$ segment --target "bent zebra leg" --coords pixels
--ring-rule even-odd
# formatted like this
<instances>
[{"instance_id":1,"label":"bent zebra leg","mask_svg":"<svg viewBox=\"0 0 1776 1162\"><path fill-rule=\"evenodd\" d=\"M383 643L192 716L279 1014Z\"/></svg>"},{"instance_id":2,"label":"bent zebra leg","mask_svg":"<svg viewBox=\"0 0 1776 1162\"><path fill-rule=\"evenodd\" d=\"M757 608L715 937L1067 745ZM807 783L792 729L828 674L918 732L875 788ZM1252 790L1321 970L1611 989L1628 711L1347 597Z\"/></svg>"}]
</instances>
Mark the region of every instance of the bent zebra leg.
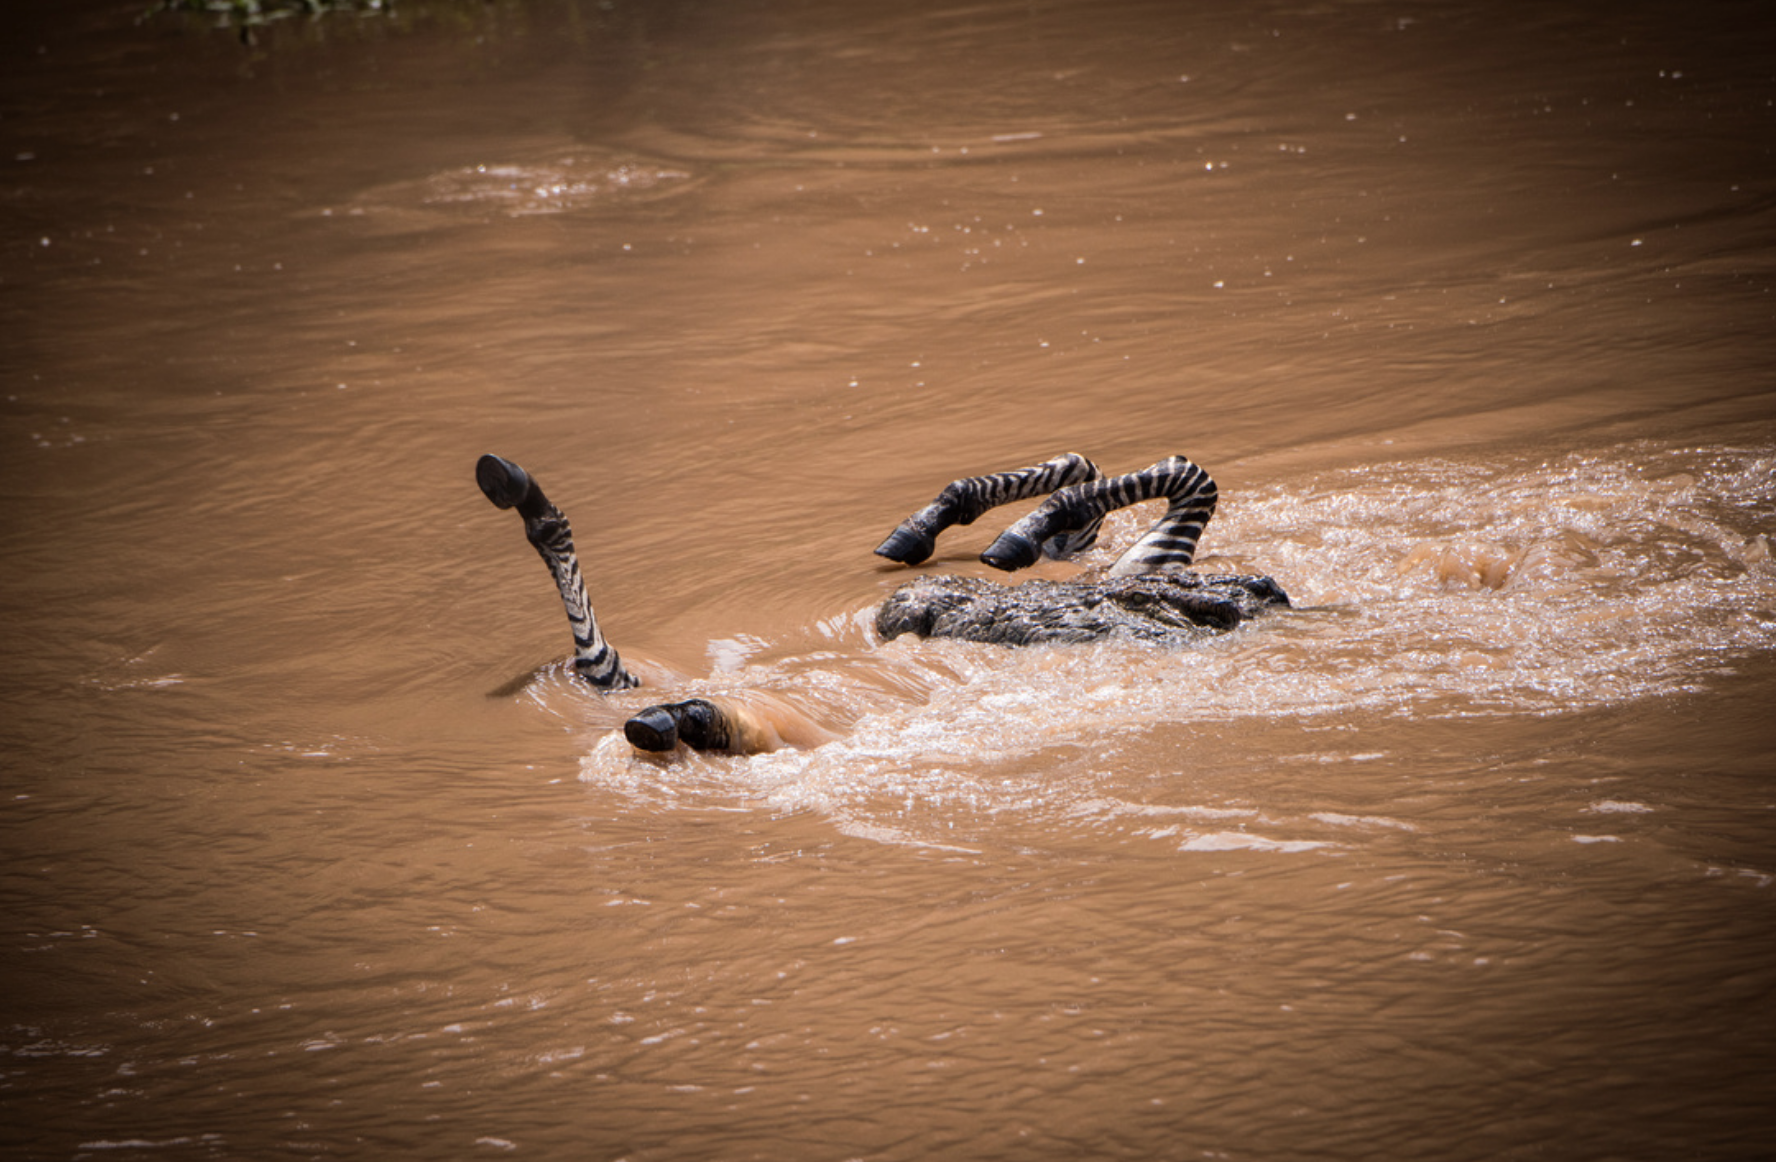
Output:
<instances>
[{"instance_id":1,"label":"bent zebra leg","mask_svg":"<svg viewBox=\"0 0 1776 1162\"><path fill-rule=\"evenodd\" d=\"M1011 571L1033 564L1046 544L1088 528L1093 535L1108 512L1147 500L1163 498L1171 502L1166 512L1111 566L1112 577L1155 572L1170 565L1189 565L1203 529L1213 514L1218 496L1217 487L1207 472L1183 456L1173 456L1135 473L1073 485L1057 491L1048 501L1006 530L980 558L995 568Z\"/></svg>"},{"instance_id":2,"label":"bent zebra leg","mask_svg":"<svg viewBox=\"0 0 1776 1162\"><path fill-rule=\"evenodd\" d=\"M951 525L971 523L987 510L1000 505L1047 494L1064 487L1100 478L1100 470L1088 459L1076 453L1068 453L1036 465L1012 471L956 480L945 486L935 500L902 522L876 550L876 554L907 565L916 565L927 559L935 549L936 536ZM1069 530L1067 534L1044 546L1055 557L1089 548L1096 537L1096 524L1087 529Z\"/></svg>"},{"instance_id":3,"label":"bent zebra leg","mask_svg":"<svg viewBox=\"0 0 1776 1162\"><path fill-rule=\"evenodd\" d=\"M585 589L567 518L544 494L534 480L519 465L493 455L482 455L476 466L476 481L488 499L500 509L516 508L523 519L526 535L555 579L575 641L574 668L579 675L601 691L630 688L641 684L623 666L617 651L608 644L599 629Z\"/></svg>"}]
</instances>

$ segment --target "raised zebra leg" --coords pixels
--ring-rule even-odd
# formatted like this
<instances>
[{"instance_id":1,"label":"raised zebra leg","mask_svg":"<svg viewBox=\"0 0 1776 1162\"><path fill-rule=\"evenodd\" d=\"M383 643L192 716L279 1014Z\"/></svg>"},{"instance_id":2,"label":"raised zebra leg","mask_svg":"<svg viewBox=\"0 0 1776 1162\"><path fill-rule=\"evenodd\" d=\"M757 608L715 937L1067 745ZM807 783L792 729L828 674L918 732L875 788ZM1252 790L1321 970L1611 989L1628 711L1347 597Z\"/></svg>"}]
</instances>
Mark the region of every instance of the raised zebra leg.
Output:
<instances>
[{"instance_id":1,"label":"raised zebra leg","mask_svg":"<svg viewBox=\"0 0 1776 1162\"><path fill-rule=\"evenodd\" d=\"M575 643L574 667L579 675L602 692L639 686L640 682L625 669L616 650L607 643L599 629L585 588L567 517L546 497L533 479L520 466L494 455L482 455L476 466L476 481L489 500L501 509L516 508L523 519L527 538L551 572L565 607Z\"/></svg>"},{"instance_id":2,"label":"raised zebra leg","mask_svg":"<svg viewBox=\"0 0 1776 1162\"><path fill-rule=\"evenodd\" d=\"M1215 509L1218 488L1207 472L1183 456L1173 456L1135 473L1068 486L1054 493L1044 504L1006 530L980 558L987 564L1008 571L1032 565L1048 542L1078 535L1077 530L1090 530L1093 536L1107 512L1143 501L1165 497L1170 503L1166 512L1111 566L1112 577L1156 572L1170 565L1188 565L1193 559L1199 537Z\"/></svg>"},{"instance_id":3,"label":"raised zebra leg","mask_svg":"<svg viewBox=\"0 0 1776 1162\"><path fill-rule=\"evenodd\" d=\"M1102 474L1090 460L1075 453L1068 453L1042 463L1013 471L956 480L945 486L935 500L902 522L876 550L876 554L912 566L925 561L934 552L936 536L951 525L971 523L991 507L1050 493L1064 487L1098 479ZM1069 529L1039 543L1044 550L1057 557L1086 549L1095 541L1097 523Z\"/></svg>"}]
</instances>

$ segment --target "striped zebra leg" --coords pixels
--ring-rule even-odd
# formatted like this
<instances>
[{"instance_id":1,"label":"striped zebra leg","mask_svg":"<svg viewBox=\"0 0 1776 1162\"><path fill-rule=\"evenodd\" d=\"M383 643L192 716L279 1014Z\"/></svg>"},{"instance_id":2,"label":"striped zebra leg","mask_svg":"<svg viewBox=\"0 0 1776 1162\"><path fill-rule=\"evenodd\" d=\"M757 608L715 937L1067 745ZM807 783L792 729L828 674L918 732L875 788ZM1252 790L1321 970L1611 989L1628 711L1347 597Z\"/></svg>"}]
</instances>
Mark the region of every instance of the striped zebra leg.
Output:
<instances>
[{"instance_id":1,"label":"striped zebra leg","mask_svg":"<svg viewBox=\"0 0 1776 1162\"><path fill-rule=\"evenodd\" d=\"M558 587L575 641L574 667L579 675L602 692L639 686L640 682L623 667L618 652L607 643L599 629L587 595L567 518L545 495L533 479L518 465L493 455L482 455L476 466L477 483L488 499L500 509L516 508L524 521L526 536L546 564Z\"/></svg>"},{"instance_id":2,"label":"striped zebra leg","mask_svg":"<svg viewBox=\"0 0 1776 1162\"><path fill-rule=\"evenodd\" d=\"M1042 463L1013 471L956 480L945 486L934 501L909 517L874 551L877 555L912 566L924 561L934 552L936 536L951 525L969 525L988 509L1011 502L1049 494L1063 487L1100 478L1101 473L1090 460L1076 453L1067 453ZM1069 535L1045 546L1055 557L1089 547L1095 538L1096 524L1089 529L1071 530Z\"/></svg>"},{"instance_id":3,"label":"striped zebra leg","mask_svg":"<svg viewBox=\"0 0 1776 1162\"><path fill-rule=\"evenodd\" d=\"M1155 572L1172 565L1187 565L1192 561L1201 532L1213 514L1218 493L1210 474L1183 456L1173 456L1137 473L1086 482L1057 491L1048 501L1004 532L980 558L987 564L1010 571L1035 563L1043 545L1078 529L1096 529L1108 512L1139 502L1162 498L1169 500L1169 508L1109 570L1113 577Z\"/></svg>"}]
</instances>

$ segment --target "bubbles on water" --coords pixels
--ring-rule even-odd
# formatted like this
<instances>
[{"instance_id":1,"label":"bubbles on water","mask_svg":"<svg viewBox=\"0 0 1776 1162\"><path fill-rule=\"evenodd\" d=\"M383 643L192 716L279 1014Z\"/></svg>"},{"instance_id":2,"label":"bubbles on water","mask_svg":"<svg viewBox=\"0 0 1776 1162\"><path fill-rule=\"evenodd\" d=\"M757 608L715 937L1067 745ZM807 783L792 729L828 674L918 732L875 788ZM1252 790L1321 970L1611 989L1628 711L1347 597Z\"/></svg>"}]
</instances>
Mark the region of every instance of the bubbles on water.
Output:
<instances>
[{"instance_id":1,"label":"bubbles on water","mask_svg":"<svg viewBox=\"0 0 1776 1162\"><path fill-rule=\"evenodd\" d=\"M513 216L559 213L585 207L616 196L654 190L682 183L690 174L666 166L636 162L602 163L596 159L579 159L569 156L550 161L510 165L478 165L433 176L425 182L421 200L430 205L459 205L491 209Z\"/></svg>"},{"instance_id":2,"label":"bubbles on water","mask_svg":"<svg viewBox=\"0 0 1776 1162\"><path fill-rule=\"evenodd\" d=\"M1592 804L1585 809L1586 813L1599 814L1643 814L1652 812L1653 808L1639 802L1610 800L1602 800Z\"/></svg>"},{"instance_id":3,"label":"bubbles on water","mask_svg":"<svg viewBox=\"0 0 1776 1162\"><path fill-rule=\"evenodd\" d=\"M1328 846L1325 842L1309 840L1277 840L1242 832L1217 832L1209 834L1193 836L1181 845L1179 850L1194 852L1248 851L1289 852L1313 851Z\"/></svg>"},{"instance_id":4,"label":"bubbles on water","mask_svg":"<svg viewBox=\"0 0 1776 1162\"><path fill-rule=\"evenodd\" d=\"M690 187L692 175L679 167L638 157L609 156L581 151L557 151L495 163L482 162L444 171L423 178L392 183L367 192L349 212L357 215L368 209L399 213L427 209L439 209L514 217L556 214L594 208L610 203L665 196Z\"/></svg>"}]
</instances>

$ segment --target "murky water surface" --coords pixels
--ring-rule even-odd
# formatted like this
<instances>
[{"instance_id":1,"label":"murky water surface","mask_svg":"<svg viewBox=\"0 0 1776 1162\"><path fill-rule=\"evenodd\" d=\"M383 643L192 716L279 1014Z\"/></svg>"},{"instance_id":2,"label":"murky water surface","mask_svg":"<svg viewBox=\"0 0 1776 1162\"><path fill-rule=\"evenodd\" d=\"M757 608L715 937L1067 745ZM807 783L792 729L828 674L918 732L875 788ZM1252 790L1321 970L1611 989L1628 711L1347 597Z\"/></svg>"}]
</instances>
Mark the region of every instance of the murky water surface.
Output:
<instances>
[{"instance_id":1,"label":"murky water surface","mask_svg":"<svg viewBox=\"0 0 1776 1162\"><path fill-rule=\"evenodd\" d=\"M1769 1149L1776 1056L1776 294L1776 39L1760 5L1647 3L1576 12L1467 3L442 3L234 30L99 0L19 15L0 72L0 357L5 625L0 1143L9 1157L1070 1158L1754 1158ZM1200 564L1275 575L1298 607L1190 649L1028 649L874 639L869 611L901 579L869 549L946 481L1075 450L1119 472L1184 452L1214 471L1224 497ZM575 688L561 608L515 521L477 494L471 467L484 450L527 464L573 517L604 631L659 684L605 699ZM663 689L787 701L835 732L827 746L755 757L637 758L610 729ZM1013 511L949 533L926 571L965 571ZM1100 566L1154 514L1115 517Z\"/></svg>"}]
</instances>

